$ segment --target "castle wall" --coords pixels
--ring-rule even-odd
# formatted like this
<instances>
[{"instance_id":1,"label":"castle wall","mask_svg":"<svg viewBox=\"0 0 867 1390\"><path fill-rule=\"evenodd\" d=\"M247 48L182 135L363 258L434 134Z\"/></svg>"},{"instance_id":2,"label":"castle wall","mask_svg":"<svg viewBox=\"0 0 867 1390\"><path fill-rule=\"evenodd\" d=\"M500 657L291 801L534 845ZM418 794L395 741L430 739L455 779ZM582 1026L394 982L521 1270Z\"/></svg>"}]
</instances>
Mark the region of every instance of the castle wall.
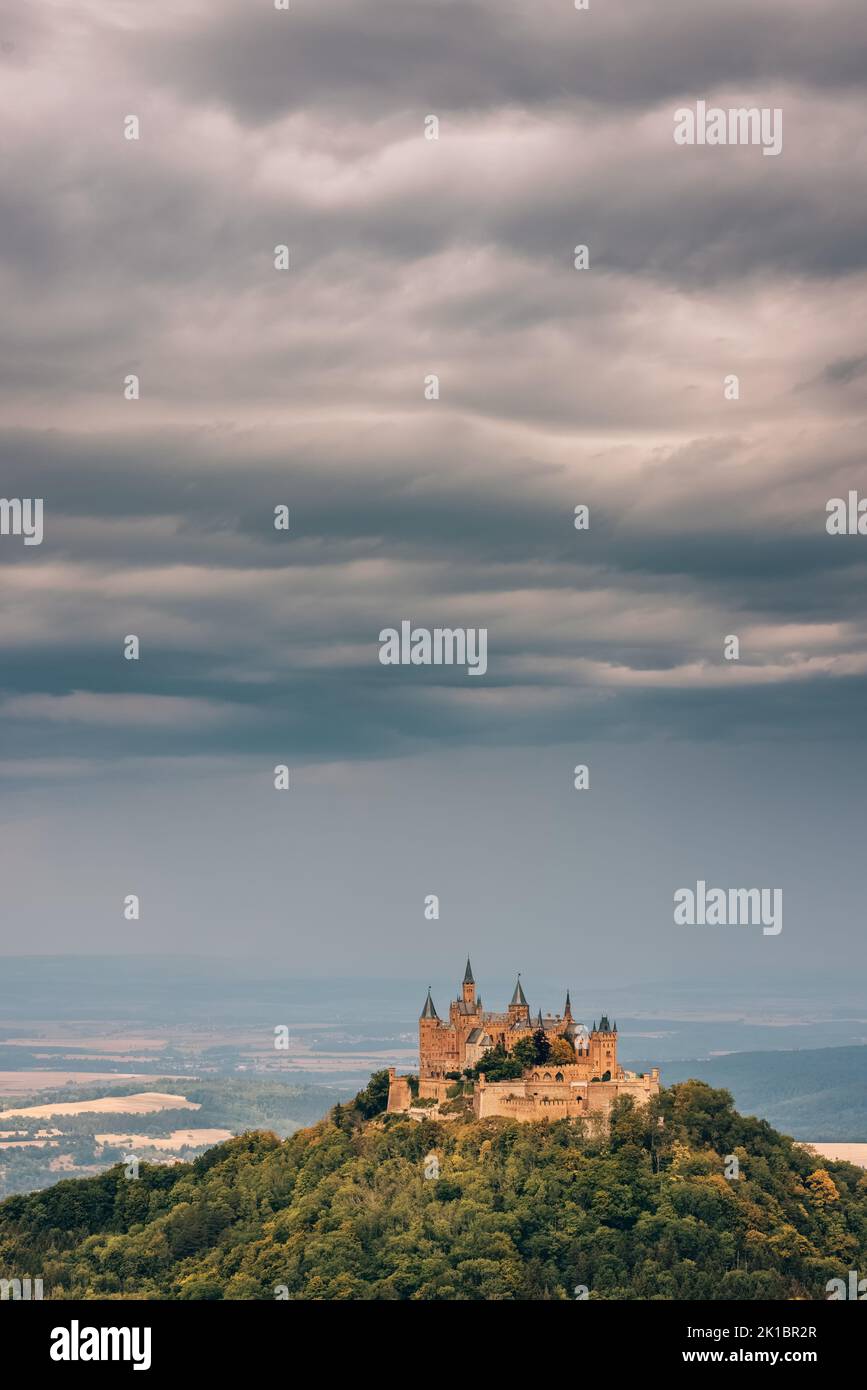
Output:
<instances>
[{"instance_id":1,"label":"castle wall","mask_svg":"<svg viewBox=\"0 0 867 1390\"><path fill-rule=\"evenodd\" d=\"M498 1116L524 1122L583 1117L592 1114L607 1114L616 1098L630 1094L638 1105L644 1104L659 1092L658 1073L649 1077L623 1078L609 1082L571 1081L555 1082L536 1081L527 1077L518 1080L488 1083L481 1078L475 1089L473 1100L475 1118L480 1119Z\"/></svg>"},{"instance_id":2,"label":"castle wall","mask_svg":"<svg viewBox=\"0 0 867 1390\"><path fill-rule=\"evenodd\" d=\"M447 1100L447 1091L455 1084L452 1080L433 1078L419 1078L419 1099L433 1099L439 1102Z\"/></svg>"},{"instance_id":3,"label":"castle wall","mask_svg":"<svg viewBox=\"0 0 867 1390\"><path fill-rule=\"evenodd\" d=\"M464 1067L469 1068L475 1067L485 1053L488 1049L487 1045L467 1043L464 1050Z\"/></svg>"},{"instance_id":4,"label":"castle wall","mask_svg":"<svg viewBox=\"0 0 867 1390\"><path fill-rule=\"evenodd\" d=\"M412 1099L408 1076L397 1076L395 1067L389 1067L389 1089L387 1105L387 1112L402 1112L408 1109Z\"/></svg>"},{"instance_id":5,"label":"castle wall","mask_svg":"<svg viewBox=\"0 0 867 1390\"><path fill-rule=\"evenodd\" d=\"M518 1080L488 1083L481 1078L475 1089L473 1099L474 1114L477 1119L500 1117L523 1122L581 1118L596 1114L607 1115L615 1099L630 1094L639 1106L659 1093L659 1072L655 1069L649 1076L624 1075L610 1082L572 1081L535 1081L531 1075ZM388 1113L406 1112L413 1104L407 1076L397 1076L394 1068L389 1068L389 1094L387 1108ZM419 1098L445 1102L452 1081L435 1078L419 1078Z\"/></svg>"},{"instance_id":6,"label":"castle wall","mask_svg":"<svg viewBox=\"0 0 867 1390\"><path fill-rule=\"evenodd\" d=\"M589 1082L594 1076L599 1077L599 1073L591 1058L582 1057L574 1063L565 1064L555 1063L548 1063L534 1067L528 1079L539 1082L548 1081L555 1081L560 1078L565 1082Z\"/></svg>"}]
</instances>

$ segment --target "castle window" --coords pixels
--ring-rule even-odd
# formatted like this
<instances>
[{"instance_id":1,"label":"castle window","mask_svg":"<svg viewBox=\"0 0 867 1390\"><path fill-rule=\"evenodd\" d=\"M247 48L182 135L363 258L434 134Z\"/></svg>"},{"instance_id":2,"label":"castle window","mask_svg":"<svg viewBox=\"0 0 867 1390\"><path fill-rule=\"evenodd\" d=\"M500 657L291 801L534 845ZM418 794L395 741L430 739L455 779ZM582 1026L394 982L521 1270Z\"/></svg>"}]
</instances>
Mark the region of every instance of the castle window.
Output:
<instances>
[{"instance_id":1,"label":"castle window","mask_svg":"<svg viewBox=\"0 0 867 1390\"><path fill-rule=\"evenodd\" d=\"M563 1082L564 1078L562 1072L557 1072L554 1079L558 1082Z\"/></svg>"},{"instance_id":2,"label":"castle window","mask_svg":"<svg viewBox=\"0 0 867 1390\"><path fill-rule=\"evenodd\" d=\"M544 1073L543 1079L549 1081L551 1080L551 1074L546 1072L547 1073Z\"/></svg>"}]
</instances>

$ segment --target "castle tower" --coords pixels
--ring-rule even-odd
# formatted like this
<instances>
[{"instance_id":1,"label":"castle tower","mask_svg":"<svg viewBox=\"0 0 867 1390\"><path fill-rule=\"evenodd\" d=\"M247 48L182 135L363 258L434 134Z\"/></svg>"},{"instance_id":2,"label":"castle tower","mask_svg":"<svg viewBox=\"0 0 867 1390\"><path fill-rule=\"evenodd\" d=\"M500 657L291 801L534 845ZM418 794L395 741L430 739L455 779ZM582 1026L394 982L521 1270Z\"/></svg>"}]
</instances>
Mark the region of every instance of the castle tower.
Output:
<instances>
[{"instance_id":1,"label":"castle tower","mask_svg":"<svg viewBox=\"0 0 867 1390\"><path fill-rule=\"evenodd\" d=\"M419 1051L420 1073L423 1077L434 1070L438 1051L436 1035L442 1025L432 1000L430 985L419 1021Z\"/></svg>"},{"instance_id":2,"label":"castle tower","mask_svg":"<svg viewBox=\"0 0 867 1390\"><path fill-rule=\"evenodd\" d=\"M529 1027L530 1021L530 1010L521 983L520 972L517 978L516 986L508 1008L508 1016L511 1024L523 1023Z\"/></svg>"},{"instance_id":3,"label":"castle tower","mask_svg":"<svg viewBox=\"0 0 867 1390\"><path fill-rule=\"evenodd\" d=\"M593 1072L601 1078L607 1071L613 1079L617 1073L617 1035L616 1024L612 1026L606 1014L602 1014L597 1028L595 1023L590 1039L590 1058Z\"/></svg>"},{"instance_id":4,"label":"castle tower","mask_svg":"<svg viewBox=\"0 0 867 1390\"><path fill-rule=\"evenodd\" d=\"M462 997L464 1003L475 1010L476 1006L476 989L469 957L468 957L462 985Z\"/></svg>"}]
</instances>

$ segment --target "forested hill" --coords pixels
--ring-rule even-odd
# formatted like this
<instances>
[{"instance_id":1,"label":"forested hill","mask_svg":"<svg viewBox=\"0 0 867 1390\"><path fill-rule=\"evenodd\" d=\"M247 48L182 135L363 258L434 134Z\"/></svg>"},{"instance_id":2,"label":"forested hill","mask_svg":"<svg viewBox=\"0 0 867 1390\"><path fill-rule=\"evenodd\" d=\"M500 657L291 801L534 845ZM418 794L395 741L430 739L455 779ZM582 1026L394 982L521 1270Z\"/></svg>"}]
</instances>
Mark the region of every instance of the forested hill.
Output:
<instances>
[{"instance_id":1,"label":"forested hill","mask_svg":"<svg viewBox=\"0 0 867 1390\"><path fill-rule=\"evenodd\" d=\"M231 1139L188 1165L143 1167L138 1179L128 1181L121 1166L93 1179L68 1182L0 1204L0 1272L5 1278L43 1275L46 1297L214 1299L571 1299L587 1293L592 1299L825 1299L827 1281L867 1266L867 1176L853 1165L821 1162L761 1121L736 1114L727 1093L692 1080L667 1090L642 1113L621 1102L607 1138L588 1136L566 1122L524 1126L501 1120L478 1122L462 1114L441 1122L375 1114L383 1099L376 1077L354 1105L285 1140L260 1132ZM726 1177L726 1154L738 1158L740 1178Z\"/></svg>"}]
</instances>

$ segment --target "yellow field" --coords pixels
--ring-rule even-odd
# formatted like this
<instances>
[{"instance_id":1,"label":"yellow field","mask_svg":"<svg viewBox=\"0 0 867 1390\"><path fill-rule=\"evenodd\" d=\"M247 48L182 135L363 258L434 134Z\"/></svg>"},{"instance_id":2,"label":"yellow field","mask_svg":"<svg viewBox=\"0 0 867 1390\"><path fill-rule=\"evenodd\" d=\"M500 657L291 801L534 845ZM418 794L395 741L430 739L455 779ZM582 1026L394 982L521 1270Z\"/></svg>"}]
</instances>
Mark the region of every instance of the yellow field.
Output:
<instances>
[{"instance_id":1,"label":"yellow field","mask_svg":"<svg viewBox=\"0 0 867 1390\"><path fill-rule=\"evenodd\" d=\"M807 1145L818 1153L831 1160L844 1160L863 1167L867 1167L867 1143L853 1142L818 1142Z\"/></svg>"},{"instance_id":2,"label":"yellow field","mask_svg":"<svg viewBox=\"0 0 867 1390\"><path fill-rule=\"evenodd\" d=\"M90 1113L126 1113L145 1114L167 1109L183 1109L196 1110L201 1108L199 1104L191 1102L181 1095L156 1092L142 1092L127 1096L113 1096L87 1101L47 1104L0 1111L0 1119L7 1119L17 1115L36 1117Z\"/></svg>"},{"instance_id":3,"label":"yellow field","mask_svg":"<svg viewBox=\"0 0 867 1390\"><path fill-rule=\"evenodd\" d=\"M164 1150L174 1150L186 1145L194 1146L218 1144L232 1137L231 1131L215 1128L176 1130L170 1136L153 1138L144 1134L120 1134L102 1133L94 1135L96 1142L113 1146L122 1146L127 1145L133 1148L152 1148Z\"/></svg>"}]
</instances>

